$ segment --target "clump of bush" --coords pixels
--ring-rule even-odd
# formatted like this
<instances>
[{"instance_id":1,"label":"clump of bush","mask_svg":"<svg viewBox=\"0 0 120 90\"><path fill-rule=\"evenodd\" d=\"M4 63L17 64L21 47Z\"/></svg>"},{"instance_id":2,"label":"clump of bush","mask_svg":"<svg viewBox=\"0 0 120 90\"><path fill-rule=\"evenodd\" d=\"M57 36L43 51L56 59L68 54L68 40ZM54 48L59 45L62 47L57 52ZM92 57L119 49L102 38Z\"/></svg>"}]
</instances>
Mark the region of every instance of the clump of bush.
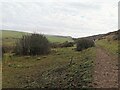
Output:
<instances>
[{"instance_id":1,"label":"clump of bush","mask_svg":"<svg viewBox=\"0 0 120 90\"><path fill-rule=\"evenodd\" d=\"M56 42L54 43L52 43L50 44L51 48L60 48L61 46L61 44Z\"/></svg>"},{"instance_id":2,"label":"clump of bush","mask_svg":"<svg viewBox=\"0 0 120 90\"><path fill-rule=\"evenodd\" d=\"M82 38L82 39L77 40L76 45L77 43L76 47L77 45L76 49L77 51L81 51L90 47L94 47L95 45L93 40L85 39Z\"/></svg>"},{"instance_id":3,"label":"clump of bush","mask_svg":"<svg viewBox=\"0 0 120 90\"><path fill-rule=\"evenodd\" d=\"M15 49L14 50L15 54L20 55L35 55L48 54L50 51L50 46L49 42L45 36L40 34L32 34L30 35L26 35L22 36L22 38L17 41L16 44Z\"/></svg>"},{"instance_id":4,"label":"clump of bush","mask_svg":"<svg viewBox=\"0 0 120 90\"><path fill-rule=\"evenodd\" d=\"M67 41L63 43L62 42L61 47L73 47L74 45L74 43L73 42L69 42Z\"/></svg>"},{"instance_id":5,"label":"clump of bush","mask_svg":"<svg viewBox=\"0 0 120 90\"><path fill-rule=\"evenodd\" d=\"M111 38L114 40L120 40L120 39L118 35L115 35Z\"/></svg>"},{"instance_id":6,"label":"clump of bush","mask_svg":"<svg viewBox=\"0 0 120 90\"><path fill-rule=\"evenodd\" d=\"M3 45L2 48L2 52L7 53L9 53L13 51L14 47L15 46L9 46Z\"/></svg>"},{"instance_id":7,"label":"clump of bush","mask_svg":"<svg viewBox=\"0 0 120 90\"><path fill-rule=\"evenodd\" d=\"M69 42L67 41L63 43L51 43L51 47L54 48L58 48L69 47L73 47L74 46L74 42Z\"/></svg>"}]
</instances>

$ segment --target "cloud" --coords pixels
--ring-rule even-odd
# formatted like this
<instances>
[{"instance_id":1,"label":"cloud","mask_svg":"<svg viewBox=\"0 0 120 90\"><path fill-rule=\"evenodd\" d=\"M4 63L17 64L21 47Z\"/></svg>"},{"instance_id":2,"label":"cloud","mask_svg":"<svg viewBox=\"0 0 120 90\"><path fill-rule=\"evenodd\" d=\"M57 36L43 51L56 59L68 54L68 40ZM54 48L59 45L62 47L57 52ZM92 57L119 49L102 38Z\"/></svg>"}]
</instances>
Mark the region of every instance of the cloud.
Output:
<instances>
[{"instance_id":1,"label":"cloud","mask_svg":"<svg viewBox=\"0 0 120 90\"><path fill-rule=\"evenodd\" d=\"M65 35L69 36L76 37L88 36L97 34L101 33L105 33L111 31L117 30L117 13L118 15L117 8L117 0L109 0L104 1L102 0L98 2L98 0L94 0L90 2L91 1L85 0L68 0L64 1L64 0L59 1L51 0L42 1L40 0L31 0L28 2L25 0L27 2L24 2L21 0L21 2L16 1L18 0L12 0L15 2L8 2L10 1L4 2L2 2L2 29L8 29L26 31L33 32L37 30L37 32L41 33L50 34Z\"/></svg>"}]
</instances>

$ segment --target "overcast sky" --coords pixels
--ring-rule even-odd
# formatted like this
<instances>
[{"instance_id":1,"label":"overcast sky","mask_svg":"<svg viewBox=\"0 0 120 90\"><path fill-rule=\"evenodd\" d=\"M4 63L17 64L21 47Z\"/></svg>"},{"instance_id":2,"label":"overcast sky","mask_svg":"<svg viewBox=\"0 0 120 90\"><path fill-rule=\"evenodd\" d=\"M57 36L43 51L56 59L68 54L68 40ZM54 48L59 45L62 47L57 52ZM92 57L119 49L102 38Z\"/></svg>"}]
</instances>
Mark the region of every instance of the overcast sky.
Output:
<instances>
[{"instance_id":1,"label":"overcast sky","mask_svg":"<svg viewBox=\"0 0 120 90\"><path fill-rule=\"evenodd\" d=\"M1 4L1 13L2 13L0 17L2 20L2 27L0 27L2 29L9 29L21 31L36 32L38 32L44 34L60 35L76 37L81 37L104 33L117 30L118 28L118 1L120 0L44 0L8 0L4 1L4 0L3 1Z\"/></svg>"}]
</instances>

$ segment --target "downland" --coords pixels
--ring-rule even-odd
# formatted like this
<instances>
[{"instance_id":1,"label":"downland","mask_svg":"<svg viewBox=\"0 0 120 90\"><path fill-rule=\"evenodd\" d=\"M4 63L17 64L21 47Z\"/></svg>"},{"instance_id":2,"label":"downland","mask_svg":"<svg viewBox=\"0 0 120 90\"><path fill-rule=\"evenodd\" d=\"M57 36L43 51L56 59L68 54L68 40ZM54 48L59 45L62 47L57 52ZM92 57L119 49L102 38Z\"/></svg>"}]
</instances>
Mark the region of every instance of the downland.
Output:
<instances>
[{"instance_id":1,"label":"downland","mask_svg":"<svg viewBox=\"0 0 120 90\"><path fill-rule=\"evenodd\" d=\"M89 48L84 50L80 52L75 51L75 46L71 47L63 48L54 48L52 49L50 54L48 55L28 56L14 56L12 52L8 52L4 54L2 61L2 87L5 88L62 88L60 87L67 88L88 88L93 87L92 83L94 78L92 74L93 74L94 66L94 61L96 58L96 47ZM120 31L114 31L116 32L111 32L106 34L102 34L83 38L90 38L93 40L95 39L96 46L99 46L103 48L109 53L114 56L119 54L118 47L118 42L119 40L114 39L115 35L117 37L119 33L118 32ZM13 47L15 42L17 39L22 37L22 35L27 34L29 33L18 32L16 31L4 31L3 29L2 34L3 46L9 47ZM70 37L58 36L50 36L48 35L46 36L50 42L57 42L61 43L67 41L72 41L77 39L75 39Z\"/></svg>"}]
</instances>

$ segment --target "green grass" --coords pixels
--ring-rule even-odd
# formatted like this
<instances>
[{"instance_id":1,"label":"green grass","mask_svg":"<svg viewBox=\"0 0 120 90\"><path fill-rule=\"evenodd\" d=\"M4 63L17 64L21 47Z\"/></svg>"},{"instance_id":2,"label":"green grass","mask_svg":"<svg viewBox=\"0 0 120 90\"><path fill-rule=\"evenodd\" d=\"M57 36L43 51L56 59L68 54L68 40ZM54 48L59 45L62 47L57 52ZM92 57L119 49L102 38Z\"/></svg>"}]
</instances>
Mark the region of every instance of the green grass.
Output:
<instances>
[{"instance_id":1,"label":"green grass","mask_svg":"<svg viewBox=\"0 0 120 90\"><path fill-rule=\"evenodd\" d=\"M61 48L53 49L51 53L49 55L33 56L14 56L11 54L6 53L3 58L3 88L30 88L49 87L58 87L56 88L62 87L66 88L70 87L75 87L79 88L84 87L89 87L89 86L92 81L93 59L94 61L95 57L95 48L90 48L85 50L81 52L78 52L74 50L74 47L70 48ZM71 59L72 59L72 63L70 64Z\"/></svg>"},{"instance_id":2,"label":"green grass","mask_svg":"<svg viewBox=\"0 0 120 90\"><path fill-rule=\"evenodd\" d=\"M28 35L27 34L29 35L31 33L28 33L16 31L2 30L2 33L3 45L8 46L6 45L11 46L9 45L14 45L14 44L16 40L16 39L20 38L24 35ZM58 36L50 35L45 35L48 39L50 42L57 42L62 43L66 41L68 41L73 42L73 41L71 37Z\"/></svg>"},{"instance_id":3,"label":"green grass","mask_svg":"<svg viewBox=\"0 0 120 90\"><path fill-rule=\"evenodd\" d=\"M108 42L106 39L104 39L96 41L96 45L100 46L107 50L108 51L112 54L117 55L119 53L118 50L118 41L116 40L112 40Z\"/></svg>"},{"instance_id":4,"label":"green grass","mask_svg":"<svg viewBox=\"0 0 120 90\"><path fill-rule=\"evenodd\" d=\"M21 38L22 36L23 35L28 34L28 33L16 31L3 30L2 31L2 38Z\"/></svg>"},{"instance_id":5,"label":"green grass","mask_svg":"<svg viewBox=\"0 0 120 90\"><path fill-rule=\"evenodd\" d=\"M59 36L54 36L46 35L46 36L50 42L55 42L62 43L66 41L71 42L73 42L72 38L68 36L69 37Z\"/></svg>"},{"instance_id":6,"label":"green grass","mask_svg":"<svg viewBox=\"0 0 120 90\"><path fill-rule=\"evenodd\" d=\"M71 87L69 88L75 87L79 88L84 87L90 87L90 85L92 81L93 60L95 59L95 47L91 48L81 51L83 52L78 52L73 49L76 47L72 47L68 48L60 48L52 49L51 53L49 55L33 56L15 56L11 53L5 53L3 59L3 63L2 61L3 67L2 66L3 71L2 75L3 79L3 84L2 82L3 88L30 88L49 87L58 87L56 88L62 87L66 88ZM5 46L9 47L14 46L14 43L17 39L22 37L22 35L27 34L27 33L12 31L2 31L3 33L2 40L3 38L3 46ZM50 42L57 42L61 43L67 41L73 41L71 37L67 37L57 36L48 35L46 36ZM72 63L71 61L72 59Z\"/></svg>"},{"instance_id":7,"label":"green grass","mask_svg":"<svg viewBox=\"0 0 120 90\"><path fill-rule=\"evenodd\" d=\"M16 31L2 30L2 44L3 46L7 46L10 47L15 45L16 40L20 38L24 35L28 34L28 33Z\"/></svg>"}]
</instances>

